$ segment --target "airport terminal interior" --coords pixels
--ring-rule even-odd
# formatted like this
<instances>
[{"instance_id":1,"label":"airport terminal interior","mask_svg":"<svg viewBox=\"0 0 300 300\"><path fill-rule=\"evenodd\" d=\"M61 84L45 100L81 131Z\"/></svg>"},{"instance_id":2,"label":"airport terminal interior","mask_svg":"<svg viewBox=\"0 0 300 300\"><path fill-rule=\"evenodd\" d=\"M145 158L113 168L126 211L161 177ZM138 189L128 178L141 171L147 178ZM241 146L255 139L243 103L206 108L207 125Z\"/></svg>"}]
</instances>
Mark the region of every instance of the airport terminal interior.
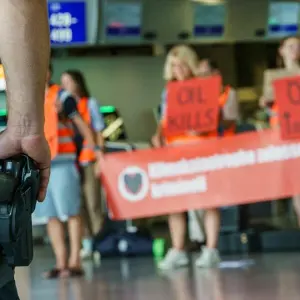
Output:
<instances>
[{"instance_id":1,"label":"airport terminal interior","mask_svg":"<svg viewBox=\"0 0 300 300\"><path fill-rule=\"evenodd\" d=\"M300 166L300 115L298 107L300 92L300 0L48 0L48 8L51 48L51 64L45 97L46 102L53 90L61 104L56 106L60 117L57 132L59 147L52 162L52 170L46 201L38 204L32 216L32 235L34 254L31 266L15 267L15 279L21 300L90 300L94 299L121 300L298 300L300 292L300 183L298 174ZM80 134L64 107L64 100L57 91L66 91L77 103L76 111L93 138L93 147L87 135ZM0 126L3 131L7 123L5 75L0 64ZM70 136L60 136L66 119L73 125ZM68 137L68 147L62 150Z\"/></svg>"}]
</instances>

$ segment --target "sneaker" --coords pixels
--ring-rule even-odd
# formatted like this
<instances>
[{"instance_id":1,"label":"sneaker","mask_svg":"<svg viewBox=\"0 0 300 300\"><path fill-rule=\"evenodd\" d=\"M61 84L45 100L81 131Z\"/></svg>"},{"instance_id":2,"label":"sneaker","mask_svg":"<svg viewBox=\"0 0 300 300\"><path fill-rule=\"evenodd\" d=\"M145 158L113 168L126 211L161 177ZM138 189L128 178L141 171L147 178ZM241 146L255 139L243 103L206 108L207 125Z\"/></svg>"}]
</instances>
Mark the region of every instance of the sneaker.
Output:
<instances>
[{"instance_id":1,"label":"sneaker","mask_svg":"<svg viewBox=\"0 0 300 300\"><path fill-rule=\"evenodd\" d=\"M80 255L81 259L85 260L86 259L92 259L93 257L93 242L92 238L84 238L82 241L82 250L80 251Z\"/></svg>"},{"instance_id":2,"label":"sneaker","mask_svg":"<svg viewBox=\"0 0 300 300\"><path fill-rule=\"evenodd\" d=\"M204 247L202 248L202 252L200 256L196 261L196 266L202 268L214 268L218 267L221 261L218 250L216 249L212 249Z\"/></svg>"},{"instance_id":3,"label":"sneaker","mask_svg":"<svg viewBox=\"0 0 300 300\"><path fill-rule=\"evenodd\" d=\"M170 249L163 260L158 264L158 267L163 270L167 270L177 268L186 266L189 262L187 255L185 251L181 251L174 249Z\"/></svg>"},{"instance_id":4,"label":"sneaker","mask_svg":"<svg viewBox=\"0 0 300 300\"><path fill-rule=\"evenodd\" d=\"M81 248L80 255L81 259L85 260L90 259L94 258L93 257L93 252L83 248L82 250Z\"/></svg>"}]
</instances>

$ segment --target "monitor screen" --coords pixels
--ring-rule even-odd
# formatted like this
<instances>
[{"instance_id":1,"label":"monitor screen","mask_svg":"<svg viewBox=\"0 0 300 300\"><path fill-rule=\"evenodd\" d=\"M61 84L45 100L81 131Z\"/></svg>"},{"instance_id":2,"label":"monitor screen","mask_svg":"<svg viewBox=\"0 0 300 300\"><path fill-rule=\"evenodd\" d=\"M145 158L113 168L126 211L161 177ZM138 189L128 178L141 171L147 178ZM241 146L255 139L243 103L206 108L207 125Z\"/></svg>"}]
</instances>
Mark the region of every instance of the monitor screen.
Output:
<instances>
[{"instance_id":1,"label":"monitor screen","mask_svg":"<svg viewBox=\"0 0 300 300\"><path fill-rule=\"evenodd\" d=\"M299 2L270 2L269 8L268 27L268 37L283 37L291 35L297 34L299 26L299 22L300 4Z\"/></svg>"},{"instance_id":2,"label":"monitor screen","mask_svg":"<svg viewBox=\"0 0 300 300\"><path fill-rule=\"evenodd\" d=\"M225 4L206 4L194 3L194 36L199 37L222 37L224 34L226 15L226 8Z\"/></svg>"},{"instance_id":3,"label":"monitor screen","mask_svg":"<svg viewBox=\"0 0 300 300\"><path fill-rule=\"evenodd\" d=\"M104 17L105 37L109 39L110 38L116 39L125 38L139 38L141 35L142 9L142 4L133 2L129 3L122 3L118 2L106 1L104 9Z\"/></svg>"}]
</instances>

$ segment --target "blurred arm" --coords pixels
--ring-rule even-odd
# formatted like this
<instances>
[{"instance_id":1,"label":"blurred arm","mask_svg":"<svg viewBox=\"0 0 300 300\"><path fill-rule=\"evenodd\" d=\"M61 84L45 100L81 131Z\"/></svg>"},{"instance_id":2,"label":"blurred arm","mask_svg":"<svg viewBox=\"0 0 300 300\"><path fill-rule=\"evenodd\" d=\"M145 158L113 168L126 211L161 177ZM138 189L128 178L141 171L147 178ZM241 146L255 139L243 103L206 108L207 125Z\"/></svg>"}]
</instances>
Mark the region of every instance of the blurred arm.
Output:
<instances>
[{"instance_id":1,"label":"blurred arm","mask_svg":"<svg viewBox=\"0 0 300 300\"><path fill-rule=\"evenodd\" d=\"M96 99L92 98L90 99L89 100L89 108L91 117L92 125L93 128L96 133L96 142L98 146L102 149L103 149L105 145L105 141L103 136L102 133L105 127L105 123L103 115L101 114L99 110L99 106Z\"/></svg>"},{"instance_id":2,"label":"blurred arm","mask_svg":"<svg viewBox=\"0 0 300 300\"><path fill-rule=\"evenodd\" d=\"M89 148L95 148L96 145L94 139L92 131L89 127L83 120L79 114L74 114L71 119L76 126L80 133L87 143Z\"/></svg>"},{"instance_id":3,"label":"blurred arm","mask_svg":"<svg viewBox=\"0 0 300 300\"><path fill-rule=\"evenodd\" d=\"M77 103L75 99L71 96L69 94L63 102L63 114L73 121L74 124L77 128L79 132L86 141L89 147L93 148L95 147L95 143L92 130L91 129L84 121L81 117L77 109Z\"/></svg>"},{"instance_id":4,"label":"blurred arm","mask_svg":"<svg viewBox=\"0 0 300 300\"><path fill-rule=\"evenodd\" d=\"M164 142L163 132L163 128L162 123L164 118L165 118L167 106L167 91L168 90L164 89L161 95L160 112L160 119L159 119L155 134L152 136L151 141L152 145L155 147L159 147L163 146Z\"/></svg>"},{"instance_id":5,"label":"blurred arm","mask_svg":"<svg viewBox=\"0 0 300 300\"><path fill-rule=\"evenodd\" d=\"M164 141L162 133L162 127L161 123L159 123L156 130L155 134L152 136L151 141L151 142L153 146L159 148L157 147L162 147L164 143Z\"/></svg>"},{"instance_id":6,"label":"blurred arm","mask_svg":"<svg viewBox=\"0 0 300 300\"><path fill-rule=\"evenodd\" d=\"M235 124L239 119L239 105L237 93L234 89L231 89L229 93L227 102L226 103L223 108L222 117L222 118L221 122L225 129L229 128Z\"/></svg>"}]
</instances>

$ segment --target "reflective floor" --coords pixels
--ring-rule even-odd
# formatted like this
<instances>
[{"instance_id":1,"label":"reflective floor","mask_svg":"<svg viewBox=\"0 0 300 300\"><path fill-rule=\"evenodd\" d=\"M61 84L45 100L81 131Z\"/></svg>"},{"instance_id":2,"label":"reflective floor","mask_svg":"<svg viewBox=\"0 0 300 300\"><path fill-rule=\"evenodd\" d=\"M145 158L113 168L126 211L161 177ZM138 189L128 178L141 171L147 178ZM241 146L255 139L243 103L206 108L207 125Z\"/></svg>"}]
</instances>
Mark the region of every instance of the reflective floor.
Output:
<instances>
[{"instance_id":1,"label":"reflective floor","mask_svg":"<svg viewBox=\"0 0 300 300\"><path fill-rule=\"evenodd\" d=\"M18 269L16 276L21 300L94 300L98 299L105 300L165 300L169 299L176 300L279 300L300 300L300 254L270 254L253 256L255 264L244 268L236 268L237 266L226 263L221 270L200 270L192 267L162 274L158 272L151 258L139 258L127 260L104 260L99 267L93 267L92 263L85 263L86 276L82 279L60 280L48 281L40 278L41 272L52 266L53 261L50 250L38 249L35 260L30 269L26 268ZM225 262L243 259L243 257L225 257Z\"/></svg>"}]
</instances>

